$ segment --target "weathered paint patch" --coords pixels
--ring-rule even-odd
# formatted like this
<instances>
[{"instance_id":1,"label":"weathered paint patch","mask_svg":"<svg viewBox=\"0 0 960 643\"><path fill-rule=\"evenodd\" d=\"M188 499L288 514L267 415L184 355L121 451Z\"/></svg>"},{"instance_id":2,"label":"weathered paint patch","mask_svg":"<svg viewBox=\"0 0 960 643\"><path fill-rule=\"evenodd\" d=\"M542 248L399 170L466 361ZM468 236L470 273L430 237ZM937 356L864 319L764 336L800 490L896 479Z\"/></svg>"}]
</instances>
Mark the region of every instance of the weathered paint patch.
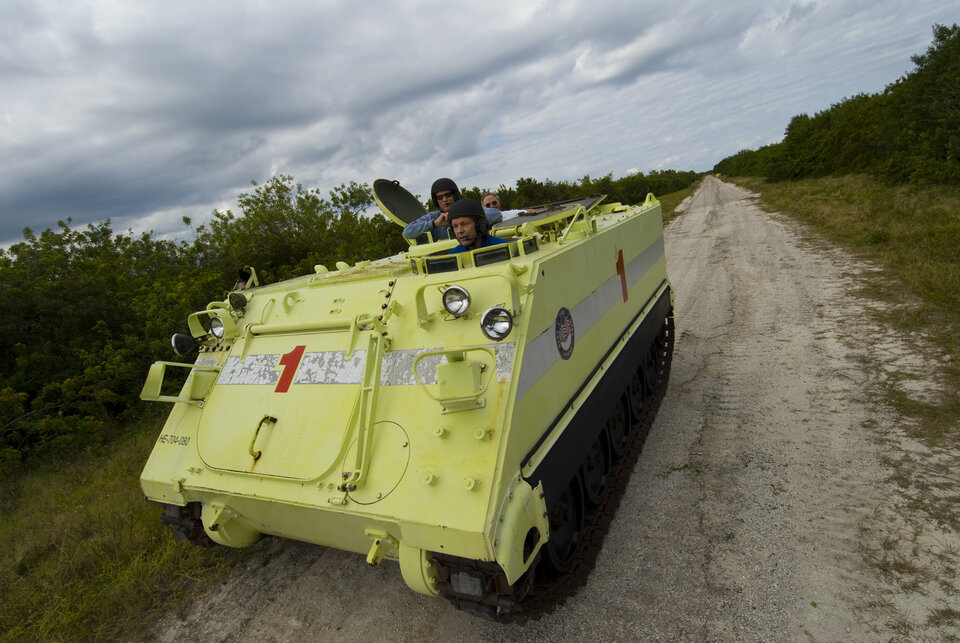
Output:
<instances>
[{"instance_id":1,"label":"weathered paint patch","mask_svg":"<svg viewBox=\"0 0 960 643\"><path fill-rule=\"evenodd\" d=\"M279 378L279 373L276 369L280 354L264 354L262 355L249 355L241 362L239 358L234 356L228 357L217 381L217 385L275 385Z\"/></svg>"},{"instance_id":2,"label":"weathered paint patch","mask_svg":"<svg viewBox=\"0 0 960 643\"><path fill-rule=\"evenodd\" d=\"M381 385L413 385L417 384L413 369L414 362L421 353L436 349L431 348L424 350L419 349L413 350L404 350L392 351L384 356L381 368ZM432 355L422 359L418 365L418 373L423 384L436 384L436 368L443 360L442 355Z\"/></svg>"},{"instance_id":3,"label":"weathered paint patch","mask_svg":"<svg viewBox=\"0 0 960 643\"><path fill-rule=\"evenodd\" d=\"M366 350L353 351L349 359L345 359L345 351L325 351L307 353L302 357L293 385L340 384L358 385L362 383L366 357ZM275 385L279 378L278 364L279 354L248 355L242 363L238 357L228 357L218 379L217 385ZM418 384L413 371L413 363L421 353L436 349L412 349L392 351L383 356L380 381L381 386L410 386ZM514 342L485 345L494 351L498 382L510 382L515 349ZM423 384L436 384L436 369L445 359L439 354L425 357L418 363L418 373ZM212 365L216 365L216 360L210 360Z\"/></svg>"},{"instance_id":4,"label":"weathered paint patch","mask_svg":"<svg viewBox=\"0 0 960 643\"><path fill-rule=\"evenodd\" d=\"M307 353L303 359L293 384L359 384L362 380L366 356L366 350L353 351L350 359L345 359L345 351L328 351Z\"/></svg>"}]
</instances>

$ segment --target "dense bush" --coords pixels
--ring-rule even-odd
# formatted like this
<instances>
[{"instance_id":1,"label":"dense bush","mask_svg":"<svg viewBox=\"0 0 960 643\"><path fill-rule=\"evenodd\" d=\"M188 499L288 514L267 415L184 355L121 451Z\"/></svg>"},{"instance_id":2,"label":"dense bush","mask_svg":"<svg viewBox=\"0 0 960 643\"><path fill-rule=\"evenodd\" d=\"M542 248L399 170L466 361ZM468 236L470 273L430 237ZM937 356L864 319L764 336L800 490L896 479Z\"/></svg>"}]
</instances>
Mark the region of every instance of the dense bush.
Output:
<instances>
[{"instance_id":1,"label":"dense bush","mask_svg":"<svg viewBox=\"0 0 960 643\"><path fill-rule=\"evenodd\" d=\"M891 183L926 182L950 185L960 184L960 26L937 25L933 26L933 42L926 54L913 56L914 71L891 84L881 94L861 94L848 98L813 116L797 115L787 126L783 141L752 151L742 151L719 162L713 171L730 175L761 176L771 180L786 180L855 173L867 173Z\"/></svg>"},{"instance_id":2,"label":"dense bush","mask_svg":"<svg viewBox=\"0 0 960 643\"><path fill-rule=\"evenodd\" d=\"M391 255L406 247L394 225L382 217L366 217L361 214L373 204L368 186L354 183L333 189L328 200L293 183L291 176L276 177L238 198L240 216L230 211L215 212L211 224L194 229L192 242L177 243L157 239L150 234L114 233L108 221L75 231L68 220L38 235L25 229L24 240L0 252L0 300L10 303L0 318L0 477L23 460L98 446L111 441L131 410L143 410L137 398L148 367L156 359L173 359L168 337L184 328L187 315L222 296L236 280L239 267L254 265L264 283L311 272L315 264Z\"/></svg>"}]
</instances>

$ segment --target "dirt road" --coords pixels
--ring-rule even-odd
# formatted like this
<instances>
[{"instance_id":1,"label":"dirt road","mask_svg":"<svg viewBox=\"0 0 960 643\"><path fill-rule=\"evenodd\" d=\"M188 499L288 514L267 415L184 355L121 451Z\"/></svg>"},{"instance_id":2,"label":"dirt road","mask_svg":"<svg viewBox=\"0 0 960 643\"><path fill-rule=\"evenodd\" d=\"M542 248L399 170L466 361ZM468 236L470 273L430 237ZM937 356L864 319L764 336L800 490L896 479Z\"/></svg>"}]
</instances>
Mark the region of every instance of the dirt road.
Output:
<instances>
[{"instance_id":1,"label":"dirt road","mask_svg":"<svg viewBox=\"0 0 960 643\"><path fill-rule=\"evenodd\" d=\"M808 243L789 219L761 211L749 193L710 177L666 232L667 267L677 293L676 322L678 333L669 389L588 584L554 613L522 627L493 624L456 611L442 601L417 595L406 588L395 565L367 568L361 556L276 539L259 544L260 552L182 614L172 615L159 625L158 641L469 640L887 640L907 633L905 627L951 601L935 591L908 593L878 570L879 552L905 523L897 518L902 507L882 459L896 421L872 400L884 370L876 361L877 343L885 344L884 356L912 354L881 329L863 322L865 303L851 296L859 268L839 253ZM943 532L943 548L959 551L956 534ZM943 628L912 631L937 638L954 632Z\"/></svg>"}]
</instances>

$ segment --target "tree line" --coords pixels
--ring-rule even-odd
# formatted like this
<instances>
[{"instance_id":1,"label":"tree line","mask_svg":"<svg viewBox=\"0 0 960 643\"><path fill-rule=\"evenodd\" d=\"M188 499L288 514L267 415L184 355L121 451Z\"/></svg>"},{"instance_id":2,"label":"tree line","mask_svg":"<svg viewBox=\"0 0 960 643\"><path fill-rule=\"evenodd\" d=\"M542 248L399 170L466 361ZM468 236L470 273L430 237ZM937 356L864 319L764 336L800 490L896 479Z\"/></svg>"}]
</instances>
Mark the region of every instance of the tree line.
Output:
<instances>
[{"instance_id":1,"label":"tree line","mask_svg":"<svg viewBox=\"0 0 960 643\"><path fill-rule=\"evenodd\" d=\"M292 176L280 175L238 196L238 211L215 211L207 224L195 226L185 217L189 240L162 240L153 233L116 232L107 221L74 230L69 219L38 234L26 228L23 240L0 252L0 301L7 302L0 320L0 479L19 468L103 445L119 437L132 419L146 410L138 394L152 361L174 359L169 339L174 332L184 331L186 316L225 296L243 266L255 266L261 284L312 273L314 265L391 256L408 248L397 225L383 217L365 215L375 204L368 184L352 182L335 187L326 197L295 182ZM597 180L586 176L574 183L519 179L515 188L498 188L505 207L520 207L603 192L611 199L629 203L641 202L648 191L663 194L687 187L698 175L692 172L669 171L631 175L615 180L609 174ZM484 190L474 187L463 194L479 199Z\"/></svg>"},{"instance_id":2,"label":"tree line","mask_svg":"<svg viewBox=\"0 0 960 643\"><path fill-rule=\"evenodd\" d=\"M774 181L859 173L868 174L890 183L922 182L949 185L960 185L960 27L935 24L933 28L933 40L926 53L912 56L915 69L876 94L858 94L812 116L804 114L792 117L782 141L754 150L744 150L717 163L714 172L737 176L761 176Z\"/></svg>"},{"instance_id":3,"label":"tree line","mask_svg":"<svg viewBox=\"0 0 960 643\"><path fill-rule=\"evenodd\" d=\"M495 192L500 198L504 209L521 208L596 194L606 194L606 202L619 202L627 204L641 204L649 192L658 195L668 194L686 188L702 175L691 171L663 170L647 174L637 173L614 179L611 172L597 179L587 175L574 182L546 180L542 181L527 177L518 179L512 188L501 184ZM475 187L462 190L463 195L479 201L486 190Z\"/></svg>"}]
</instances>

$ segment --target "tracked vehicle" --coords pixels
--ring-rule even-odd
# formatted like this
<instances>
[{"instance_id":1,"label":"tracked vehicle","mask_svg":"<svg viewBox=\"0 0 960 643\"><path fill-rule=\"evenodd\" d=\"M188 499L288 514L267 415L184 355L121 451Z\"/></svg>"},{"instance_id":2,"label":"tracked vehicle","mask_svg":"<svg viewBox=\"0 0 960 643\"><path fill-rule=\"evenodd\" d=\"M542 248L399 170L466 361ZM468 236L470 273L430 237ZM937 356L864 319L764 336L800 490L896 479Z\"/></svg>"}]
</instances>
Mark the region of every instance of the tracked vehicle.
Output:
<instances>
[{"instance_id":1,"label":"tracked vehicle","mask_svg":"<svg viewBox=\"0 0 960 643\"><path fill-rule=\"evenodd\" d=\"M419 240L401 255L337 267L280 283L258 285L255 270L247 270L226 300L213 302L187 319L190 334L173 336L178 353L199 351L194 363L158 362L152 365L141 397L174 405L142 474L141 485L148 499L164 504L163 519L179 538L243 548L269 534L361 553L370 565L394 558L408 587L425 594L442 596L457 607L499 621L521 621L552 609L586 579L666 385L673 344L673 294L666 274L661 209L651 194L641 206L607 204L598 196L539 206L534 213L505 221L491 231L509 242L450 256L455 241ZM424 213L421 204L395 181L377 180L374 195L385 215L402 224ZM189 373L184 384L174 386L176 371Z\"/></svg>"}]
</instances>

